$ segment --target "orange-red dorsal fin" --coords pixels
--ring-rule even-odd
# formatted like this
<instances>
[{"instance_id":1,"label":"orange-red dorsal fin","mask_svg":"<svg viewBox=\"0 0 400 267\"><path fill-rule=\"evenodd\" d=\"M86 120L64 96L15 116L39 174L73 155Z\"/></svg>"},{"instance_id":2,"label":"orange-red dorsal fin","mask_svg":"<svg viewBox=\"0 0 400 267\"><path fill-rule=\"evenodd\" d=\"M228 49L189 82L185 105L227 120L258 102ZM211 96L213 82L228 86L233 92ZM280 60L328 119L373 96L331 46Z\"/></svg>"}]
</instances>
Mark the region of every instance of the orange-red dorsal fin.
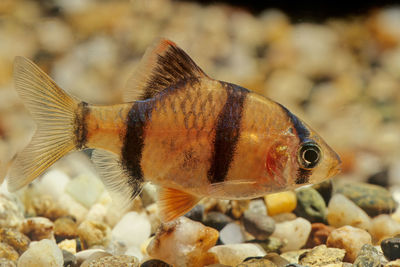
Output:
<instances>
[{"instance_id":1,"label":"orange-red dorsal fin","mask_svg":"<svg viewBox=\"0 0 400 267\"><path fill-rule=\"evenodd\" d=\"M173 86L184 80L194 79L202 77L206 77L206 75L186 53L174 43L172 41L165 39L160 39L147 49L142 59L137 68L128 80L123 93L123 100L126 102L132 102L136 100L142 100L151 98L159 92L166 88Z\"/></svg>"},{"instance_id":2,"label":"orange-red dorsal fin","mask_svg":"<svg viewBox=\"0 0 400 267\"><path fill-rule=\"evenodd\" d=\"M159 200L160 217L163 222L168 222L173 220L183 215L189 211L200 201L201 197L196 196L176 189L170 188L166 188L162 187L159 192L159 197L158 202Z\"/></svg>"}]
</instances>

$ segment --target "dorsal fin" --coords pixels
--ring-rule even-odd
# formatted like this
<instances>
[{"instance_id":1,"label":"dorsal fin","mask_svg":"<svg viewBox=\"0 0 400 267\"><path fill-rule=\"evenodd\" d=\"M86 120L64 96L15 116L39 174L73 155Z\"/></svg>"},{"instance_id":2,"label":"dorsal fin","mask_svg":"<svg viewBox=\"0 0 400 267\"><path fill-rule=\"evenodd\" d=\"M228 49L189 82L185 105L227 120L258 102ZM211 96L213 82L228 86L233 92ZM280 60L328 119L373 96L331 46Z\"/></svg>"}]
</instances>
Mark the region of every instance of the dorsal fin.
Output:
<instances>
[{"instance_id":1,"label":"dorsal fin","mask_svg":"<svg viewBox=\"0 0 400 267\"><path fill-rule=\"evenodd\" d=\"M148 49L147 49L139 65L127 82L123 95L124 102L132 102L136 100L142 100L151 98L159 92L166 88L174 85L184 80L206 77L206 75L187 54L174 43L166 39L161 39Z\"/></svg>"}]
</instances>

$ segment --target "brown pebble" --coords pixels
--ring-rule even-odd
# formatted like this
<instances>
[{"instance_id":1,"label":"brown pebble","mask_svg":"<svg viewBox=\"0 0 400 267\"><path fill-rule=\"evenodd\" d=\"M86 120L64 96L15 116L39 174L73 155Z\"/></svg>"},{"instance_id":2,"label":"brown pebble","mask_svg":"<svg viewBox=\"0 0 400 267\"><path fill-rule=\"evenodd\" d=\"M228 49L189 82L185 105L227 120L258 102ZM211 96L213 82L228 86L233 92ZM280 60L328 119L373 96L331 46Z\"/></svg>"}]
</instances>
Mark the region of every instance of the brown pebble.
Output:
<instances>
[{"instance_id":1,"label":"brown pebble","mask_svg":"<svg viewBox=\"0 0 400 267\"><path fill-rule=\"evenodd\" d=\"M98 221L83 221L79 226L77 230L80 240L81 240L83 249L86 249L97 245L106 247L110 241L111 235L111 231L108 225Z\"/></svg>"},{"instance_id":2,"label":"brown pebble","mask_svg":"<svg viewBox=\"0 0 400 267\"><path fill-rule=\"evenodd\" d=\"M310 226L312 226L310 235L305 246L307 248L312 248L319 245L326 244L327 239L330 234L334 228L330 226L326 225L322 223L314 223Z\"/></svg>"},{"instance_id":3,"label":"brown pebble","mask_svg":"<svg viewBox=\"0 0 400 267\"><path fill-rule=\"evenodd\" d=\"M92 261L96 261L104 257L112 256L113 255L109 253L104 251L100 251L92 254L85 260L84 260L80 266L81 267L87 267L92 266L91 263Z\"/></svg>"},{"instance_id":4,"label":"brown pebble","mask_svg":"<svg viewBox=\"0 0 400 267\"><path fill-rule=\"evenodd\" d=\"M77 231L77 226L76 222L72 217L66 216L64 217L58 218L54 223L54 233L57 241L60 241L64 239L73 239L77 237L78 236Z\"/></svg>"},{"instance_id":5,"label":"brown pebble","mask_svg":"<svg viewBox=\"0 0 400 267\"><path fill-rule=\"evenodd\" d=\"M6 243L10 245L20 254L21 254L27 250L29 246L30 240L27 236L16 230L11 228L0 228L0 242L2 242Z\"/></svg>"},{"instance_id":6,"label":"brown pebble","mask_svg":"<svg viewBox=\"0 0 400 267\"><path fill-rule=\"evenodd\" d=\"M39 241L43 239L47 239L54 240L54 223L52 222L48 219L44 217L34 217L26 219L25 220L22 224L21 228L21 232L28 236L32 241Z\"/></svg>"},{"instance_id":7,"label":"brown pebble","mask_svg":"<svg viewBox=\"0 0 400 267\"><path fill-rule=\"evenodd\" d=\"M5 243L1 242L0 243L0 258L5 258L13 261L17 261L19 257L19 255L17 251L11 246Z\"/></svg>"}]
</instances>

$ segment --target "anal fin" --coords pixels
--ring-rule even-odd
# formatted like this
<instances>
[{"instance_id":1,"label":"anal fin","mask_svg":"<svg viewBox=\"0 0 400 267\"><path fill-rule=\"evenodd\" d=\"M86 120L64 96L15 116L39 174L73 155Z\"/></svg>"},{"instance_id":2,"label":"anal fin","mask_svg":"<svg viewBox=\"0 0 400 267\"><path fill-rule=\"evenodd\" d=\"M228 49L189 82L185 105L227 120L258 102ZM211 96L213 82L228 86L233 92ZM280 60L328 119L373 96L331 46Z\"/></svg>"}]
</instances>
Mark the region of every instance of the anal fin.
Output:
<instances>
[{"instance_id":1,"label":"anal fin","mask_svg":"<svg viewBox=\"0 0 400 267\"><path fill-rule=\"evenodd\" d=\"M201 197L196 196L176 189L162 187L159 192L159 204L161 220L165 222L171 221L183 215L189 211L200 201Z\"/></svg>"},{"instance_id":2,"label":"anal fin","mask_svg":"<svg viewBox=\"0 0 400 267\"><path fill-rule=\"evenodd\" d=\"M143 187L143 183L142 180L137 179L128 175L128 174L124 169L119 156L111 152L105 150L99 149L95 149L92 154L92 160L95 166L97 171L110 194L113 199L123 208L127 208L131 204L133 199L140 193Z\"/></svg>"}]
</instances>

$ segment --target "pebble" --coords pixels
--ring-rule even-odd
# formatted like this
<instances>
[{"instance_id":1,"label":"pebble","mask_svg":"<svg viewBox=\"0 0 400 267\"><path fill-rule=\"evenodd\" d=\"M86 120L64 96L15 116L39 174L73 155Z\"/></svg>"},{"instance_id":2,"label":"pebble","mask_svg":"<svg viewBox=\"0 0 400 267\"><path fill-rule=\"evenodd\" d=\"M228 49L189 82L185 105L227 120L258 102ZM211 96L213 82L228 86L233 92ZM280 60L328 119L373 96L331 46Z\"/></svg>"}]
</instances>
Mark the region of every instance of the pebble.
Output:
<instances>
[{"instance_id":1,"label":"pebble","mask_svg":"<svg viewBox=\"0 0 400 267\"><path fill-rule=\"evenodd\" d=\"M327 220L329 224L334 227L340 227L346 225L352 226L367 230L371 228L371 220L367 214L360 208L345 196L341 194L335 194L331 199L328 205Z\"/></svg>"},{"instance_id":2,"label":"pebble","mask_svg":"<svg viewBox=\"0 0 400 267\"><path fill-rule=\"evenodd\" d=\"M0 242L0 258L5 258L10 260L15 261L18 259L19 255L18 253L13 247L6 243Z\"/></svg>"},{"instance_id":3,"label":"pebble","mask_svg":"<svg viewBox=\"0 0 400 267\"><path fill-rule=\"evenodd\" d=\"M27 250L29 246L30 240L27 236L16 230L11 228L0 228L0 241L6 243L11 246L20 254L21 254Z\"/></svg>"},{"instance_id":4,"label":"pebble","mask_svg":"<svg viewBox=\"0 0 400 267\"><path fill-rule=\"evenodd\" d=\"M311 231L311 223L303 218L298 218L291 221L287 221L280 223L275 224L275 230L272 236L282 239L287 241L287 244L280 251L284 252L292 250L297 250L305 245Z\"/></svg>"},{"instance_id":5,"label":"pebble","mask_svg":"<svg viewBox=\"0 0 400 267\"><path fill-rule=\"evenodd\" d=\"M302 188L296 191L297 203L296 210L295 208L294 212L297 216L302 217L306 219L312 223L317 222L324 222L326 214L326 205L324 200L318 191L311 187L305 187L307 188Z\"/></svg>"},{"instance_id":6,"label":"pebble","mask_svg":"<svg viewBox=\"0 0 400 267\"><path fill-rule=\"evenodd\" d=\"M247 232L253 235L256 239L261 240L265 240L274 232L275 228L275 221L270 217L261 213L255 213L255 212L251 210L247 210L244 214L243 219L243 224Z\"/></svg>"},{"instance_id":7,"label":"pebble","mask_svg":"<svg viewBox=\"0 0 400 267\"><path fill-rule=\"evenodd\" d=\"M280 252L282 248L287 242L282 241L280 238L270 237L268 239L264 240L252 240L247 242L256 243L260 245L267 253L272 252Z\"/></svg>"},{"instance_id":8,"label":"pebble","mask_svg":"<svg viewBox=\"0 0 400 267\"><path fill-rule=\"evenodd\" d=\"M90 208L90 209L86 217L86 220L99 221L100 221L104 222L107 213L107 209L103 204L97 203Z\"/></svg>"},{"instance_id":9,"label":"pebble","mask_svg":"<svg viewBox=\"0 0 400 267\"><path fill-rule=\"evenodd\" d=\"M382 214L378 216L377 216L372 219L371 230L370 228L370 233L373 239L374 243L380 243L383 239L395 236L396 234L400 234L400 223L393 219L392 219L390 215L386 214Z\"/></svg>"},{"instance_id":10,"label":"pebble","mask_svg":"<svg viewBox=\"0 0 400 267\"><path fill-rule=\"evenodd\" d=\"M5 258L1 258L0 256L0 266L5 267L15 267L17 266L15 262L11 260Z\"/></svg>"},{"instance_id":11,"label":"pebble","mask_svg":"<svg viewBox=\"0 0 400 267\"><path fill-rule=\"evenodd\" d=\"M248 208L249 206L250 200L232 200L228 203L230 203L230 207L228 213L230 215L234 218L237 219L239 219Z\"/></svg>"},{"instance_id":12,"label":"pebble","mask_svg":"<svg viewBox=\"0 0 400 267\"><path fill-rule=\"evenodd\" d=\"M214 211L212 211L206 214L203 224L204 223L207 226L212 227L220 231L222 229L228 224L232 222L233 220L228 216L223 213Z\"/></svg>"},{"instance_id":13,"label":"pebble","mask_svg":"<svg viewBox=\"0 0 400 267\"><path fill-rule=\"evenodd\" d=\"M142 191L140 194L141 199L144 207L146 207L156 202L157 200L157 187L154 185L150 183L146 183L143 187Z\"/></svg>"},{"instance_id":14,"label":"pebble","mask_svg":"<svg viewBox=\"0 0 400 267\"><path fill-rule=\"evenodd\" d=\"M260 266L267 267L277 267L277 265L271 261L262 257L251 257L250 259L246 259L240 264L235 267L256 267Z\"/></svg>"},{"instance_id":15,"label":"pebble","mask_svg":"<svg viewBox=\"0 0 400 267\"><path fill-rule=\"evenodd\" d=\"M324 266L330 264L334 264L341 263L345 255L346 251L342 249L334 248L329 248L325 246L327 245L319 245L308 251L304 253L299 256L299 264L301 264L307 266Z\"/></svg>"},{"instance_id":16,"label":"pebble","mask_svg":"<svg viewBox=\"0 0 400 267\"><path fill-rule=\"evenodd\" d=\"M222 229L221 230L219 234L219 238L223 245L224 244L232 244L241 243L245 241L245 236L240 225L234 222L228 224Z\"/></svg>"},{"instance_id":17,"label":"pebble","mask_svg":"<svg viewBox=\"0 0 400 267\"><path fill-rule=\"evenodd\" d=\"M66 186L65 191L86 208L90 208L100 197L104 190L104 186L100 179L93 175L94 174L86 173L82 174L75 178L70 180L70 181Z\"/></svg>"},{"instance_id":18,"label":"pebble","mask_svg":"<svg viewBox=\"0 0 400 267\"><path fill-rule=\"evenodd\" d=\"M293 211L296 207L297 204L296 195L293 191L284 191L286 192L282 192L271 194L266 195L264 198L267 208L268 215L271 216L282 213L289 213Z\"/></svg>"},{"instance_id":19,"label":"pebble","mask_svg":"<svg viewBox=\"0 0 400 267\"><path fill-rule=\"evenodd\" d=\"M343 249L346 251L345 259L344 260L352 263L356 258L360 250L364 244L371 244L371 238L370 234L366 231L362 229L357 228L350 226L343 226L332 231L327 240L327 246L332 247Z\"/></svg>"},{"instance_id":20,"label":"pebble","mask_svg":"<svg viewBox=\"0 0 400 267\"><path fill-rule=\"evenodd\" d=\"M77 265L80 266L83 262L87 260L91 260L95 258L107 256L110 256L111 254L107 252L102 249L88 249L79 252L75 254L75 256L77 260Z\"/></svg>"},{"instance_id":21,"label":"pebble","mask_svg":"<svg viewBox=\"0 0 400 267\"><path fill-rule=\"evenodd\" d=\"M51 220L54 220L62 216L65 216L67 212L62 208L58 205L58 201L55 201L52 196L48 195L36 195L29 200L31 216L44 217L45 217Z\"/></svg>"},{"instance_id":22,"label":"pebble","mask_svg":"<svg viewBox=\"0 0 400 267\"><path fill-rule=\"evenodd\" d=\"M280 256L276 253L268 253L264 258L269 260L279 267L282 267L290 263L287 260Z\"/></svg>"},{"instance_id":23,"label":"pebble","mask_svg":"<svg viewBox=\"0 0 400 267\"><path fill-rule=\"evenodd\" d=\"M64 239L72 239L78 236L77 231L77 224L73 217L67 216L66 217L62 217L57 219L54 223L54 231L55 237L58 242Z\"/></svg>"},{"instance_id":24,"label":"pebble","mask_svg":"<svg viewBox=\"0 0 400 267\"><path fill-rule=\"evenodd\" d=\"M111 231L108 225L104 223L96 221L83 221L77 229L77 232L82 244L82 247L85 249L98 245L99 246L107 246L110 241L111 237Z\"/></svg>"},{"instance_id":25,"label":"pebble","mask_svg":"<svg viewBox=\"0 0 400 267\"><path fill-rule=\"evenodd\" d=\"M330 226L320 223L314 223L312 224L311 225L311 232L305 246L307 248L312 248L316 246L326 244L327 239L330 234L334 228Z\"/></svg>"},{"instance_id":26,"label":"pebble","mask_svg":"<svg viewBox=\"0 0 400 267\"><path fill-rule=\"evenodd\" d=\"M63 266L66 267L72 267L76 266L77 262L77 260L74 254L68 251L64 250L62 250L63 260Z\"/></svg>"},{"instance_id":27,"label":"pebble","mask_svg":"<svg viewBox=\"0 0 400 267\"><path fill-rule=\"evenodd\" d=\"M159 207L157 203L154 203L149 205L145 208L151 227L151 234L155 233L161 224L161 220L159 214Z\"/></svg>"},{"instance_id":28,"label":"pebble","mask_svg":"<svg viewBox=\"0 0 400 267\"><path fill-rule=\"evenodd\" d=\"M38 179L37 187L39 191L40 191L42 195L48 195L52 196L53 200L58 200L60 196L64 193L66 186L70 180L70 177L64 172L56 169L52 169L48 171L44 173L44 174L39 181Z\"/></svg>"},{"instance_id":29,"label":"pebble","mask_svg":"<svg viewBox=\"0 0 400 267\"><path fill-rule=\"evenodd\" d=\"M102 267L106 266L121 267L135 267L139 266L139 262L137 258L132 256L124 255L121 255L117 256L107 256L91 260L92 261L86 261L82 263L81 267Z\"/></svg>"},{"instance_id":30,"label":"pebble","mask_svg":"<svg viewBox=\"0 0 400 267\"><path fill-rule=\"evenodd\" d=\"M354 267L366 267L364 266L373 267L380 267L381 265L380 257L377 250L371 245L367 244L363 245L355 260L353 264Z\"/></svg>"},{"instance_id":31,"label":"pebble","mask_svg":"<svg viewBox=\"0 0 400 267\"><path fill-rule=\"evenodd\" d=\"M293 213L281 213L273 216L271 216L277 224L278 223L288 221L294 220L298 217Z\"/></svg>"},{"instance_id":32,"label":"pebble","mask_svg":"<svg viewBox=\"0 0 400 267\"><path fill-rule=\"evenodd\" d=\"M208 252L210 248L214 246L218 238L218 231L213 228L207 227L200 223L191 220L183 216L174 221L167 223L161 225L154 238L147 247L147 251L150 256L164 261L172 265L181 266L190 266L197 265L202 266L217 263L217 258L212 252Z\"/></svg>"},{"instance_id":33,"label":"pebble","mask_svg":"<svg viewBox=\"0 0 400 267\"><path fill-rule=\"evenodd\" d=\"M60 249L63 250L67 251L73 254L76 254L77 247L77 243L76 239L70 239L72 240L66 239L63 240L57 244Z\"/></svg>"},{"instance_id":34,"label":"pebble","mask_svg":"<svg viewBox=\"0 0 400 267\"><path fill-rule=\"evenodd\" d=\"M11 197L4 194L0 193L0 227L3 228L18 228L24 219L24 216L22 211L20 207L15 200Z\"/></svg>"},{"instance_id":35,"label":"pebble","mask_svg":"<svg viewBox=\"0 0 400 267\"><path fill-rule=\"evenodd\" d=\"M147 216L145 213L127 212L122 218L114 227L111 234L113 239L126 245L126 247L138 247L144 242L148 239L151 233L151 225Z\"/></svg>"},{"instance_id":36,"label":"pebble","mask_svg":"<svg viewBox=\"0 0 400 267\"><path fill-rule=\"evenodd\" d=\"M188 212L183 216L185 216L190 219L194 221L202 222L204 218L204 205L200 204L199 204L194 207Z\"/></svg>"},{"instance_id":37,"label":"pebble","mask_svg":"<svg viewBox=\"0 0 400 267\"><path fill-rule=\"evenodd\" d=\"M400 237L395 237L393 238L389 238L382 241L380 245L382 249L384 255L388 260L393 261L397 259L400 259Z\"/></svg>"},{"instance_id":38,"label":"pebble","mask_svg":"<svg viewBox=\"0 0 400 267\"><path fill-rule=\"evenodd\" d=\"M306 252L311 250L309 249L302 249L298 250L285 252L279 255L291 263L295 263L297 264L299 260L300 255L304 254Z\"/></svg>"},{"instance_id":39,"label":"pebble","mask_svg":"<svg viewBox=\"0 0 400 267\"><path fill-rule=\"evenodd\" d=\"M254 199L249 202L249 206L247 211L252 211L250 212L256 213L262 215L267 215L267 209L265 203L266 202L262 199Z\"/></svg>"},{"instance_id":40,"label":"pebble","mask_svg":"<svg viewBox=\"0 0 400 267\"><path fill-rule=\"evenodd\" d=\"M38 241L43 239L47 239L54 240L54 223L48 219L44 217L31 217L33 218L29 218L25 219L21 226L21 232L30 238L30 240L34 241Z\"/></svg>"},{"instance_id":41,"label":"pebble","mask_svg":"<svg viewBox=\"0 0 400 267\"><path fill-rule=\"evenodd\" d=\"M152 259L147 261L146 261L141 264L140 267L172 267L172 265L167 264L167 263L157 259Z\"/></svg>"},{"instance_id":42,"label":"pebble","mask_svg":"<svg viewBox=\"0 0 400 267\"><path fill-rule=\"evenodd\" d=\"M20 257L18 261L18 266L21 267L44 267L42 266L51 267L59 267L63 265L63 254L54 241L46 239L36 242L32 242L28 250L23 253Z\"/></svg>"},{"instance_id":43,"label":"pebble","mask_svg":"<svg viewBox=\"0 0 400 267\"><path fill-rule=\"evenodd\" d=\"M88 213L88 209L84 206L78 202L68 194L66 193L65 193L61 195L59 199L60 207L66 210L68 214L73 215L77 222L78 223L82 222L85 218Z\"/></svg>"},{"instance_id":44,"label":"pebble","mask_svg":"<svg viewBox=\"0 0 400 267\"><path fill-rule=\"evenodd\" d=\"M313 185L312 188L313 188L321 195L324 200L325 204L328 204L330 199L332 195L332 180L330 179L323 182Z\"/></svg>"},{"instance_id":45,"label":"pebble","mask_svg":"<svg viewBox=\"0 0 400 267\"><path fill-rule=\"evenodd\" d=\"M215 253L217 256L220 264L224 264L230 266L235 266L241 263L245 259L249 257L264 256L266 255L265 251L258 245L254 244L247 244L237 244L221 245L212 247L208 252Z\"/></svg>"},{"instance_id":46,"label":"pebble","mask_svg":"<svg viewBox=\"0 0 400 267\"><path fill-rule=\"evenodd\" d=\"M383 213L391 213L395 211L397 205L390 192L386 189L380 186L364 183L357 183L353 182L351 183L338 183L335 189L336 193L342 194L354 202L358 206L364 210L369 216L373 217Z\"/></svg>"}]
</instances>

